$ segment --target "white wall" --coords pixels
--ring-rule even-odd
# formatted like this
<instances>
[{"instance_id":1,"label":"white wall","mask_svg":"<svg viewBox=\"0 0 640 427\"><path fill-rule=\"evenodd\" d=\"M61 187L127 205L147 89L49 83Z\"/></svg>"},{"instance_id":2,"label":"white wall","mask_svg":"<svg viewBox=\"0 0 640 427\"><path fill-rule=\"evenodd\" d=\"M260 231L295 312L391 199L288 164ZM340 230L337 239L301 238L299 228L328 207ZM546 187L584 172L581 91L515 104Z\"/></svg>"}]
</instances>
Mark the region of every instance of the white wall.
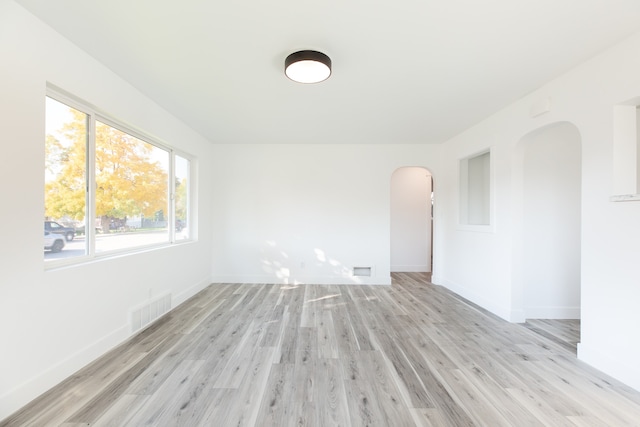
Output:
<instances>
[{"instance_id":1,"label":"white wall","mask_svg":"<svg viewBox=\"0 0 640 427\"><path fill-rule=\"evenodd\" d=\"M6 226L2 237L12 244L0 246L0 320L3 350L0 355L0 419L126 337L128 308L145 301L151 293L171 291L179 302L211 280L237 282L389 283L390 256L390 177L397 168L410 165L427 167L436 177L434 282L446 286L508 320L525 320L524 259L516 254L523 249L523 165L518 159L518 142L533 131L560 121L574 124L582 137L581 338L579 357L640 390L640 341L636 339L640 316L640 268L640 202L613 203L608 200L613 193L612 106L640 95L640 34L633 37L525 97L440 146L401 145L275 145L211 146L174 118L13 3L0 1L0 86L0 123L3 166L0 170L1 220ZM46 80L199 157L199 242L53 271L43 271L40 227L43 208L43 172L44 97ZM458 160L491 148L491 225L485 229L459 226ZM353 279L348 272L354 266L373 266L373 276ZM550 112L532 117L531 106L550 98Z\"/></svg>"},{"instance_id":2,"label":"white wall","mask_svg":"<svg viewBox=\"0 0 640 427\"><path fill-rule=\"evenodd\" d=\"M509 205L503 194L509 194L511 185L508 179L510 155L509 148L499 145L492 134L466 137L466 133L444 144L442 167L443 174L437 182L435 226L434 234L439 245L434 251L434 255L439 255L434 261L433 282L446 286L455 292L471 300L505 319L514 320L518 318L512 309L511 298L511 237L505 228L509 219ZM474 225L462 223L461 212L460 160L485 152L490 149L490 181L489 202L490 208L488 225Z\"/></svg>"},{"instance_id":3,"label":"white wall","mask_svg":"<svg viewBox=\"0 0 640 427\"><path fill-rule=\"evenodd\" d=\"M391 179L391 272L431 272L431 235L432 231L431 206L432 178L430 172L424 168L414 167L403 167L394 172Z\"/></svg>"},{"instance_id":4,"label":"white wall","mask_svg":"<svg viewBox=\"0 0 640 427\"><path fill-rule=\"evenodd\" d=\"M580 301L581 161L580 136L575 127L568 123L560 123L526 136L521 140L523 155L523 246L524 308L526 318L559 319L580 319Z\"/></svg>"},{"instance_id":5,"label":"white wall","mask_svg":"<svg viewBox=\"0 0 640 427\"><path fill-rule=\"evenodd\" d=\"M200 197L197 210L200 219L197 242L50 271L44 271L42 240L42 213L44 209L44 110L45 88L48 81L101 108L115 117L199 158L197 185L204 194L210 195L211 179L209 163L212 146L168 113L11 1L0 1L0 130L2 166L0 170L1 222L4 226L0 255L0 420L129 336L128 309L164 292L172 292L175 306L210 282L211 242L210 201Z\"/></svg>"},{"instance_id":6,"label":"white wall","mask_svg":"<svg viewBox=\"0 0 640 427\"><path fill-rule=\"evenodd\" d=\"M392 173L399 167L414 164L417 159L423 159L422 165L435 173L440 147L431 145L331 145L302 145L216 145L214 204L214 236L213 273L215 281L226 282L326 283L349 283L390 284L390 186ZM372 277L353 277L352 267L372 267Z\"/></svg>"},{"instance_id":7,"label":"white wall","mask_svg":"<svg viewBox=\"0 0 640 427\"><path fill-rule=\"evenodd\" d=\"M511 321L525 320L524 269L521 253L524 240L521 233L523 225L523 168L518 151L518 142L527 134L558 122L568 122L576 127L582 139L581 266L581 340L578 357L640 390L640 370L637 365L640 355L640 342L637 338L637 329L640 324L640 270L637 265L640 260L640 202L613 203L609 199L613 192L613 106L640 95L640 35L635 35L544 86L445 143L441 168L445 172L438 182L437 236L442 245L434 282L442 284ZM459 159L490 146L493 178L493 230L482 232L466 229L457 225L457 185L456 170ZM534 115L532 106L550 104L549 112Z\"/></svg>"}]
</instances>

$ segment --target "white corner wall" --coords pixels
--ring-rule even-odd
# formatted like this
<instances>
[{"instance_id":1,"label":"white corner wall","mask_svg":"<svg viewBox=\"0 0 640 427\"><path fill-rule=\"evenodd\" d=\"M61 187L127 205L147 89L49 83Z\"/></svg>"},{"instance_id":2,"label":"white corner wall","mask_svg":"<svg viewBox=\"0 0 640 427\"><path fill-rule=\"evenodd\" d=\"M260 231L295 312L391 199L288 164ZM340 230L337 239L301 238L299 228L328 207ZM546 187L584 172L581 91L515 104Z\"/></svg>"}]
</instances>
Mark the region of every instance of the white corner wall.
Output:
<instances>
[{"instance_id":1,"label":"white corner wall","mask_svg":"<svg viewBox=\"0 0 640 427\"><path fill-rule=\"evenodd\" d=\"M1 331L0 372L0 420L48 389L129 336L128 317L129 309L165 292L171 292L174 307L210 283L211 244L210 201L200 196L196 209L199 241L50 271L44 271L42 239L42 213L44 209L44 104L46 83L50 82L95 105L119 119L197 157L196 168L198 172L196 183L200 193L210 194L211 175L208 163L211 157L212 145L107 69L46 26L12 1L0 1L0 94L0 119L2 158L0 173L0 192L2 199L0 222L5 225L0 253L0 327Z\"/></svg>"},{"instance_id":2,"label":"white corner wall","mask_svg":"<svg viewBox=\"0 0 640 427\"><path fill-rule=\"evenodd\" d=\"M581 342L579 346L579 357L586 362L640 390L640 342L637 338L637 329L640 324L640 270L637 265L640 260L640 202L610 202L613 191L613 114L614 106L640 95L640 34L637 34L549 83L445 143L441 168L444 172L438 182L437 232L442 254L433 281L446 286L508 320L521 322L525 319L523 276L525 272L522 260L517 254L523 250L521 230L523 218L523 165L518 159L517 143L526 135L555 123L568 122L576 127L582 139L581 212ZM460 159L490 146L493 178L493 231L483 232L466 229L457 224L457 164ZM531 115L532 107L542 102L550 105L550 111L540 115Z\"/></svg>"},{"instance_id":3,"label":"white corner wall","mask_svg":"<svg viewBox=\"0 0 640 427\"><path fill-rule=\"evenodd\" d=\"M302 145L255 144L238 146L216 145L214 174L215 180L213 277L218 282L353 284L390 284L390 186L392 173L399 167L415 164L416 159L423 159L423 165L438 174L432 167L438 164L440 146L411 144L375 145L352 144ZM353 276L353 267L371 267L371 276Z\"/></svg>"}]
</instances>

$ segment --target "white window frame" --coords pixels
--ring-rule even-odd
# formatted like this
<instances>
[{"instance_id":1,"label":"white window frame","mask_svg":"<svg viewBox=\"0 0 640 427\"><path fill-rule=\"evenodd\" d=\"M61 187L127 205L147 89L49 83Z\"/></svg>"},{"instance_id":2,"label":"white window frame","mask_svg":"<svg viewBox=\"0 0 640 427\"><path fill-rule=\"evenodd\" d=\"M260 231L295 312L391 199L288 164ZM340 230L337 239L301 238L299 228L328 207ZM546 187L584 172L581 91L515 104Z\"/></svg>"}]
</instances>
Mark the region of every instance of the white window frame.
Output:
<instances>
[{"instance_id":1,"label":"white window frame","mask_svg":"<svg viewBox=\"0 0 640 427\"><path fill-rule=\"evenodd\" d=\"M495 164L493 147L487 147L459 159L458 164L458 172L457 176L458 182L458 229L466 231L486 232L491 233L495 232L494 201L495 195L494 162ZM468 173L468 161L486 154L489 154L488 189L488 223L484 224L476 224L470 223L467 215L463 214L464 209L468 210L469 196Z\"/></svg>"},{"instance_id":2,"label":"white window frame","mask_svg":"<svg viewBox=\"0 0 640 427\"><path fill-rule=\"evenodd\" d=\"M147 250L166 247L177 244L182 244L195 241L194 214L193 210L194 168L195 157L175 148L148 134L122 122L103 112L90 104L79 99L52 85L47 85L46 96L77 110L87 115L87 138L85 174L85 236L87 242L85 255L43 261L46 269L85 263L89 261L142 252ZM168 214L168 240L163 242L105 251L97 253L96 248L95 216L96 192L90 190L96 188L95 164L96 149L95 151L96 121L106 124L167 152L169 156L169 166L167 186ZM176 240L175 203L175 156L179 156L189 161L188 186L187 202L189 233L187 238Z\"/></svg>"}]
</instances>

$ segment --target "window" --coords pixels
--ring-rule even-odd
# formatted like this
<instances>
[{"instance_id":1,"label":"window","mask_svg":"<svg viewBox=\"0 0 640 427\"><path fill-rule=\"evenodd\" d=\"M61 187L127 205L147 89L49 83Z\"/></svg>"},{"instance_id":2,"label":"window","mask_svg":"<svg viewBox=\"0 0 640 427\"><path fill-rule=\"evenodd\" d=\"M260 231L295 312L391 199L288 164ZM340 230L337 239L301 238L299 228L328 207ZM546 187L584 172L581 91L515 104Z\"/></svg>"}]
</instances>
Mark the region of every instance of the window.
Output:
<instances>
[{"instance_id":1,"label":"window","mask_svg":"<svg viewBox=\"0 0 640 427\"><path fill-rule=\"evenodd\" d=\"M77 102L57 93L50 93L46 100L45 175L45 261L62 260L67 263L81 257L91 257L143 247L166 244L189 239L190 207L190 160L185 156L176 154L173 150L110 119ZM63 234L66 240L62 249L58 238L55 248L51 235Z\"/></svg>"},{"instance_id":2,"label":"window","mask_svg":"<svg viewBox=\"0 0 640 427\"><path fill-rule=\"evenodd\" d=\"M65 257L74 257L86 255L88 251L86 240L82 238L86 233L86 228L84 222L87 210L87 182L86 177L88 133L88 115L76 109L50 98L46 97L45 150L45 202L44 223L45 231L54 234L60 234L61 227L65 227L72 235L66 239ZM50 252L45 252L45 260L63 256L54 254ZM45 235L45 247L50 246Z\"/></svg>"},{"instance_id":3,"label":"window","mask_svg":"<svg viewBox=\"0 0 640 427\"><path fill-rule=\"evenodd\" d=\"M168 196L169 152L130 135L126 132L96 120L95 145L95 209L96 227L103 235L110 234L110 238L95 239L96 252L102 252L152 244L169 242L168 219Z\"/></svg>"},{"instance_id":4,"label":"window","mask_svg":"<svg viewBox=\"0 0 640 427\"><path fill-rule=\"evenodd\" d=\"M460 223L468 225L490 225L490 150L482 153L460 160Z\"/></svg>"}]
</instances>

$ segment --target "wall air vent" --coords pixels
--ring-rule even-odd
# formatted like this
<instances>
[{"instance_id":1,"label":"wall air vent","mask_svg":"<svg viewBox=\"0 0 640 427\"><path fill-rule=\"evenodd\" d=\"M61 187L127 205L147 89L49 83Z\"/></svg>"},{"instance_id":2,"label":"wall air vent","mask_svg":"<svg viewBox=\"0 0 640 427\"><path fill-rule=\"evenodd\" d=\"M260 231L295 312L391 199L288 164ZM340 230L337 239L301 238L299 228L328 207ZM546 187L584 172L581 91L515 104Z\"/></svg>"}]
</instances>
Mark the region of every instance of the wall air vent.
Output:
<instances>
[{"instance_id":1,"label":"wall air vent","mask_svg":"<svg viewBox=\"0 0 640 427\"><path fill-rule=\"evenodd\" d=\"M372 274L372 268L370 267L353 267L353 276L366 277L370 277Z\"/></svg>"},{"instance_id":2,"label":"wall air vent","mask_svg":"<svg viewBox=\"0 0 640 427\"><path fill-rule=\"evenodd\" d=\"M146 327L170 310L172 298L170 293L168 293L153 299L130 310L130 317L131 333L134 333Z\"/></svg>"}]
</instances>

